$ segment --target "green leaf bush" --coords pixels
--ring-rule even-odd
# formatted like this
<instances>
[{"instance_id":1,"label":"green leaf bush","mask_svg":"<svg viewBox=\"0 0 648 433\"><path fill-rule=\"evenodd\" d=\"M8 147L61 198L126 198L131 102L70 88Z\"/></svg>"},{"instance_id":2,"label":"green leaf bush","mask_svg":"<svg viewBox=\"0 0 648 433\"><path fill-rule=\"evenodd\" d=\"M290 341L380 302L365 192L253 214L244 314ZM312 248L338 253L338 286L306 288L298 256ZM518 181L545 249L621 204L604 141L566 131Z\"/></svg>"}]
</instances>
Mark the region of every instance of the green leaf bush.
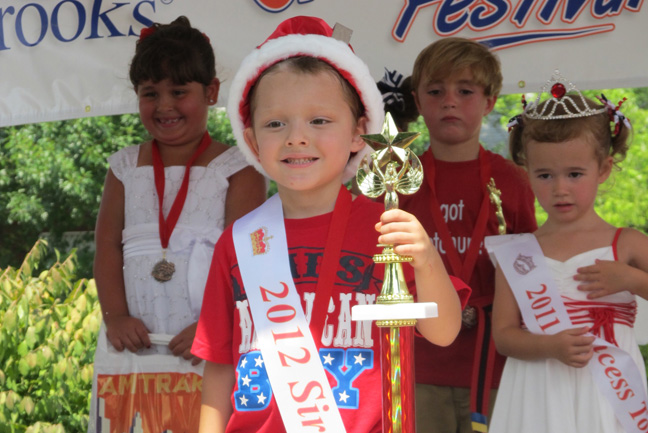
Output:
<instances>
[{"instance_id":1,"label":"green leaf bush","mask_svg":"<svg viewBox=\"0 0 648 433\"><path fill-rule=\"evenodd\" d=\"M75 258L74 253L35 276L35 270L46 253L47 245L43 240L37 242L28 254L20 267L15 269L10 267L0 271L0 391L0 433L11 432L85 432L87 428L90 396L93 373L93 359L101 317L94 280L75 280Z\"/></svg>"}]
</instances>

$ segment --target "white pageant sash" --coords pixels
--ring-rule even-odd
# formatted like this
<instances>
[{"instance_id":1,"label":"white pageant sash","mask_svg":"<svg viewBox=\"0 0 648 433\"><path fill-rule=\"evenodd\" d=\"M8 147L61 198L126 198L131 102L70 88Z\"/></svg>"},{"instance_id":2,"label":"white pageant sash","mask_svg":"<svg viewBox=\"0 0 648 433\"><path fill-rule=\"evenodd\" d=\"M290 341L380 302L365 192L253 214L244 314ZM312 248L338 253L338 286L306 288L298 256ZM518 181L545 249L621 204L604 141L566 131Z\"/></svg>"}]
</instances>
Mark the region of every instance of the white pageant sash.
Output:
<instances>
[{"instance_id":1,"label":"white pageant sash","mask_svg":"<svg viewBox=\"0 0 648 433\"><path fill-rule=\"evenodd\" d=\"M318 432L345 433L345 429L304 313L299 295L294 285L290 268L282 205L280 197L276 194L261 206L235 222L233 228L233 239L240 271L249 303L258 339L258 344L262 353L271 386L287 432L292 433L313 431Z\"/></svg>"},{"instance_id":2,"label":"white pageant sash","mask_svg":"<svg viewBox=\"0 0 648 433\"><path fill-rule=\"evenodd\" d=\"M541 248L533 234L519 234L518 235L490 236L485 238L485 245L489 253L495 258L510 286L520 309L524 322L530 332L537 334L554 334L573 327L557 286L550 271ZM646 404L646 390L636 363L628 353L598 337L594 342L594 356L587 365L600 391L610 403L618 420L628 433L648 432L648 410Z\"/></svg>"}]
</instances>

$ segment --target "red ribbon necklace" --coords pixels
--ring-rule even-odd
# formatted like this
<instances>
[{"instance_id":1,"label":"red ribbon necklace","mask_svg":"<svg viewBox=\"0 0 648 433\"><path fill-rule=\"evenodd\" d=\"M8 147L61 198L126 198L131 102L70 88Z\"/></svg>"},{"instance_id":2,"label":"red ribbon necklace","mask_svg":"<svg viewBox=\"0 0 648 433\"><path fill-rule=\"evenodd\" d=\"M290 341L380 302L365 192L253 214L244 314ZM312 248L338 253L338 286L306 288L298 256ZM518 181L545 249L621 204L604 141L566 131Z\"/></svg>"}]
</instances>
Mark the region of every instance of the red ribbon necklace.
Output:
<instances>
[{"instance_id":1,"label":"red ribbon necklace","mask_svg":"<svg viewBox=\"0 0 648 433\"><path fill-rule=\"evenodd\" d=\"M433 158L432 163L426 173L426 177L431 193L431 198L430 202L432 217L444 247L454 275L460 278L465 282L469 284L474 268L486 229L489 217L490 201L487 189L487 185L491 175L490 163L485 153L484 149L480 145L479 154L480 176L483 193L483 198L475 225L473 231L468 249L463 263L453 241L446 222L441 212L437 197L435 185L435 164Z\"/></svg>"},{"instance_id":2,"label":"red ribbon necklace","mask_svg":"<svg viewBox=\"0 0 648 433\"><path fill-rule=\"evenodd\" d=\"M181 213L187 197L190 174L190 170L195 161L207 148L212 141L208 132L205 132L198 147L185 166L184 176L179 190L166 219L164 218L163 209L163 205L165 186L165 175L163 162L160 155L158 142L154 139L152 142L152 152L154 179L159 205L159 233L162 249L163 247L163 257L153 268L152 275L155 279L162 282L170 280L175 270L174 264L167 261L165 256L170 237L173 231Z\"/></svg>"},{"instance_id":3,"label":"red ribbon necklace","mask_svg":"<svg viewBox=\"0 0 648 433\"><path fill-rule=\"evenodd\" d=\"M340 254L352 205L352 198L351 194L343 184L338 194L328 231L327 239L321 264L318 280L315 291L315 298L313 302L313 309L311 317L310 326L315 341L321 339L332 291L335 281L337 267L339 266Z\"/></svg>"}]
</instances>

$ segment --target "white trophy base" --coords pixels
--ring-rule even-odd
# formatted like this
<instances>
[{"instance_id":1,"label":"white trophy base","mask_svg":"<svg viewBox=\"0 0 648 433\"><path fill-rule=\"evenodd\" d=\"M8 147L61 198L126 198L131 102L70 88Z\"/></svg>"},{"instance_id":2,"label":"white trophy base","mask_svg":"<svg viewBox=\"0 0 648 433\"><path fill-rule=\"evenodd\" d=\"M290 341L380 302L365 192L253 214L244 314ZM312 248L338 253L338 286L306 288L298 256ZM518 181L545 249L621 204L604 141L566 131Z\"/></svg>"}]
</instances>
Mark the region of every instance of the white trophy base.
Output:
<instances>
[{"instance_id":1,"label":"white trophy base","mask_svg":"<svg viewBox=\"0 0 648 433\"><path fill-rule=\"evenodd\" d=\"M388 304L357 305L352 307L352 321L360 321L393 320L424 319L438 317L438 310L436 302L428 302L426 303L410 303Z\"/></svg>"}]
</instances>

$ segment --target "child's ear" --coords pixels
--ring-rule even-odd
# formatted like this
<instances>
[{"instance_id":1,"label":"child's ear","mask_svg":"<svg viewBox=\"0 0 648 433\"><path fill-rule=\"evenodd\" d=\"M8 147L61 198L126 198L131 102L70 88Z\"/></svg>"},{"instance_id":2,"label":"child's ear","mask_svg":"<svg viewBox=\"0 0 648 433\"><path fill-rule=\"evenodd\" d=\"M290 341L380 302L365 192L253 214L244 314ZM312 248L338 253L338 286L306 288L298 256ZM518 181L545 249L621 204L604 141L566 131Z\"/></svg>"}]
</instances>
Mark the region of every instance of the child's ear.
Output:
<instances>
[{"instance_id":1,"label":"child's ear","mask_svg":"<svg viewBox=\"0 0 648 433\"><path fill-rule=\"evenodd\" d=\"M259 150L257 141L252 127L246 127L243 132L245 142L256 158L259 161Z\"/></svg>"},{"instance_id":2,"label":"child's ear","mask_svg":"<svg viewBox=\"0 0 648 433\"><path fill-rule=\"evenodd\" d=\"M219 92L220 86L220 82L218 78L214 78L210 84L206 88L206 96L208 101L208 105L215 105L218 99Z\"/></svg>"},{"instance_id":3,"label":"child's ear","mask_svg":"<svg viewBox=\"0 0 648 433\"><path fill-rule=\"evenodd\" d=\"M357 152L363 148L366 143L362 138L361 135L366 133L368 120L366 116L362 116L357 120L354 136L352 141L351 152Z\"/></svg>"},{"instance_id":4,"label":"child's ear","mask_svg":"<svg viewBox=\"0 0 648 433\"><path fill-rule=\"evenodd\" d=\"M599 184L604 183L609 177L611 173L614 162L613 157L607 156L601 163L599 169Z\"/></svg>"},{"instance_id":5,"label":"child's ear","mask_svg":"<svg viewBox=\"0 0 648 433\"><path fill-rule=\"evenodd\" d=\"M484 116L488 115L493 109L495 104L497 100L497 96L496 95L492 96L486 97L486 104L483 115Z\"/></svg>"}]
</instances>

